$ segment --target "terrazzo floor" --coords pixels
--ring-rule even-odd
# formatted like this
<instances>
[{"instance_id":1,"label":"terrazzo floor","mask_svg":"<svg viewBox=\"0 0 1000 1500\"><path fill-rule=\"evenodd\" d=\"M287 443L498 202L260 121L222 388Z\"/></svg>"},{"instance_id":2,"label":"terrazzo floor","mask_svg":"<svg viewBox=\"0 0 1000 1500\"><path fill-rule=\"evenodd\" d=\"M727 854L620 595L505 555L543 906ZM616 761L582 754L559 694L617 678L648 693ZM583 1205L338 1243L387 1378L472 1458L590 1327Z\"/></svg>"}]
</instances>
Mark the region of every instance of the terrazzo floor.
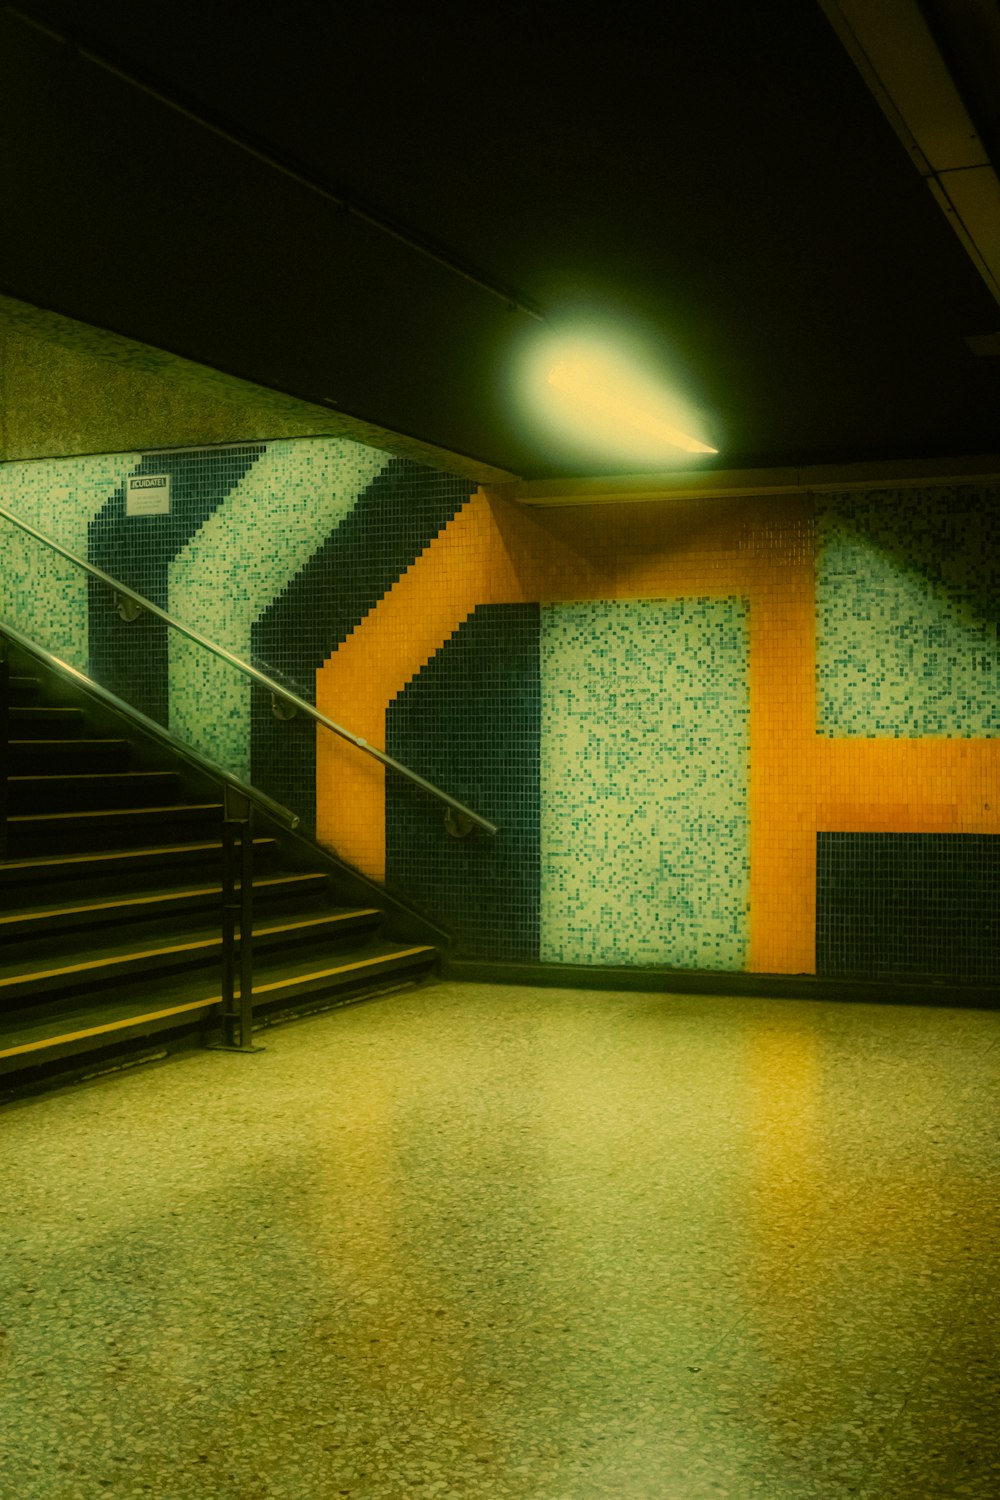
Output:
<instances>
[{"instance_id":1,"label":"terrazzo floor","mask_svg":"<svg viewBox=\"0 0 1000 1500\"><path fill-rule=\"evenodd\" d=\"M193 1053L0 1110L0 1493L4 1499L325 1500L329 1497L446 1497L450 1500L700 1500L704 1497L864 1497L868 1500L999 1496L1000 1174L1000 1013L436 983L268 1032L260 1055Z\"/></svg>"}]
</instances>

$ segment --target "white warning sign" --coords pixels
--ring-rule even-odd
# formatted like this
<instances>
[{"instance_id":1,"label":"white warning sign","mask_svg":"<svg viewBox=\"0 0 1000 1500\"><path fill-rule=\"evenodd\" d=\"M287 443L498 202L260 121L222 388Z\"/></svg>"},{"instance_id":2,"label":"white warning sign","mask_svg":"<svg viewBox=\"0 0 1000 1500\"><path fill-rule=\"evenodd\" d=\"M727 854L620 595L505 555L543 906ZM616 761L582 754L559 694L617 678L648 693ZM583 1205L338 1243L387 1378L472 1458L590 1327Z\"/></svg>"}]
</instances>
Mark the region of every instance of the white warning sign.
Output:
<instances>
[{"instance_id":1,"label":"white warning sign","mask_svg":"<svg viewBox=\"0 0 1000 1500\"><path fill-rule=\"evenodd\" d=\"M169 514L170 510L171 476L167 474L129 476L126 481L126 516L141 516Z\"/></svg>"}]
</instances>

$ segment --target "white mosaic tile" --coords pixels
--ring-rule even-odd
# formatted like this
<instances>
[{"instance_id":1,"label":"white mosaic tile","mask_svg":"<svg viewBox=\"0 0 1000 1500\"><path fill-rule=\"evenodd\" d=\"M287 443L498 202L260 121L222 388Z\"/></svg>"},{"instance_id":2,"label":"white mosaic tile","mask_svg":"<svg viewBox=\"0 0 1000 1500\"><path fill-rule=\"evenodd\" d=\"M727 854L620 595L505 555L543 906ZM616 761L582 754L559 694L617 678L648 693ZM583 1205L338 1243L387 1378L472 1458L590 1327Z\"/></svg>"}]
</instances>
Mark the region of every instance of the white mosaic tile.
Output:
<instances>
[{"instance_id":1,"label":"white mosaic tile","mask_svg":"<svg viewBox=\"0 0 1000 1500\"><path fill-rule=\"evenodd\" d=\"M1000 580L996 549L1000 538L1000 491L970 488L832 495L818 500L817 632L818 728L821 735L911 738L927 736L970 738L1000 735L1000 624L997 613Z\"/></svg>"},{"instance_id":2,"label":"white mosaic tile","mask_svg":"<svg viewBox=\"0 0 1000 1500\"><path fill-rule=\"evenodd\" d=\"M8 521L0 523L0 613L40 645L82 671L88 668L88 580L84 571L14 528ZM0 467L0 505L85 560L88 554L88 525L138 462L139 454L130 453L2 463Z\"/></svg>"},{"instance_id":3,"label":"white mosaic tile","mask_svg":"<svg viewBox=\"0 0 1000 1500\"><path fill-rule=\"evenodd\" d=\"M541 958L545 961L732 969L744 967L747 941L748 849L747 791L749 742L747 605L741 598L609 601L546 605L541 610Z\"/></svg>"},{"instance_id":4,"label":"white mosaic tile","mask_svg":"<svg viewBox=\"0 0 1000 1500\"><path fill-rule=\"evenodd\" d=\"M169 608L176 617L245 660L250 659L252 624L335 527L346 518L371 480L387 465L389 455L344 439L320 439L274 441L171 563L169 579ZM169 640L170 729L222 766L250 779L250 680L218 658L208 659L204 651L175 632Z\"/></svg>"}]
</instances>

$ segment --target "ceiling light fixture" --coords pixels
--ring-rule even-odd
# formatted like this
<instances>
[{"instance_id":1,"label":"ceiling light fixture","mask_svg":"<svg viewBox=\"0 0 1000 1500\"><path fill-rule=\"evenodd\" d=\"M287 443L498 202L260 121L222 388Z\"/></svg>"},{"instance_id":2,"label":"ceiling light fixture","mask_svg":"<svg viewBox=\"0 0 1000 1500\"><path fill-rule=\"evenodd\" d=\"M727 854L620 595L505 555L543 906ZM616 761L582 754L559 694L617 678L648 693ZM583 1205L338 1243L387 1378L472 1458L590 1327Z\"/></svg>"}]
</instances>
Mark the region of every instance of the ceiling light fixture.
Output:
<instances>
[{"instance_id":1,"label":"ceiling light fixture","mask_svg":"<svg viewBox=\"0 0 1000 1500\"><path fill-rule=\"evenodd\" d=\"M593 360L583 359L562 359L551 368L547 377L548 384L589 409L606 426L612 426L625 434L632 432L688 453L715 454L718 450L685 432L658 414L645 395L619 374Z\"/></svg>"},{"instance_id":2,"label":"ceiling light fixture","mask_svg":"<svg viewBox=\"0 0 1000 1500\"><path fill-rule=\"evenodd\" d=\"M688 382L666 349L650 346L641 334L623 324L615 326L591 319L587 325L557 333L551 331L522 342L520 368L514 390L517 418L549 445L554 462L611 464L635 472L649 472L691 461L708 462L719 452L712 428L718 424L685 391Z\"/></svg>"}]
</instances>

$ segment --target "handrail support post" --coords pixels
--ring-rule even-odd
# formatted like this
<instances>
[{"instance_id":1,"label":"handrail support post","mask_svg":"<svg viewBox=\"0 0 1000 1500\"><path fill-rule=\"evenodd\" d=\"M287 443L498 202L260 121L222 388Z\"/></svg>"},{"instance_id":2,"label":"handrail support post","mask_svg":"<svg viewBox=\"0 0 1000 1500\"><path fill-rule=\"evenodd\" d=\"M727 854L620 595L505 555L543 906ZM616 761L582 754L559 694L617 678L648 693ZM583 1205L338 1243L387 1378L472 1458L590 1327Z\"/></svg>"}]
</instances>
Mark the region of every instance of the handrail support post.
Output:
<instances>
[{"instance_id":1,"label":"handrail support post","mask_svg":"<svg viewBox=\"0 0 1000 1500\"><path fill-rule=\"evenodd\" d=\"M8 786L10 767L9 733L10 727L10 678L9 643L6 635L0 634L0 859L6 859L8 852Z\"/></svg>"},{"instance_id":2,"label":"handrail support post","mask_svg":"<svg viewBox=\"0 0 1000 1500\"><path fill-rule=\"evenodd\" d=\"M247 1053L264 1050L253 1042L253 849L252 804L249 798L228 785L224 792L224 816L222 828L222 952L221 1041L216 1045L221 1049Z\"/></svg>"}]
</instances>

